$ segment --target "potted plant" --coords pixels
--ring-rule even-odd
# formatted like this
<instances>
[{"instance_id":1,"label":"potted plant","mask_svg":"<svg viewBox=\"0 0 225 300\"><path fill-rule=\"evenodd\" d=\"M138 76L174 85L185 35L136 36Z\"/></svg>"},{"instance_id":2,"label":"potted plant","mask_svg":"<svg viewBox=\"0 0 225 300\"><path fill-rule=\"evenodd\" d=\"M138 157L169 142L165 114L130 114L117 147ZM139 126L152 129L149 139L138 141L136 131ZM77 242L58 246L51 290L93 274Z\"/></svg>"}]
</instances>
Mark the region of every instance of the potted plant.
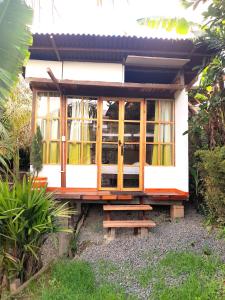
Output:
<instances>
[{"instance_id":1,"label":"potted plant","mask_svg":"<svg viewBox=\"0 0 225 300\"><path fill-rule=\"evenodd\" d=\"M47 177L38 177L39 172L42 170L43 166L43 140L40 128L41 127L37 126L36 132L33 137L31 147L31 163L34 175L33 184L34 187L46 187L47 185Z\"/></svg>"}]
</instances>

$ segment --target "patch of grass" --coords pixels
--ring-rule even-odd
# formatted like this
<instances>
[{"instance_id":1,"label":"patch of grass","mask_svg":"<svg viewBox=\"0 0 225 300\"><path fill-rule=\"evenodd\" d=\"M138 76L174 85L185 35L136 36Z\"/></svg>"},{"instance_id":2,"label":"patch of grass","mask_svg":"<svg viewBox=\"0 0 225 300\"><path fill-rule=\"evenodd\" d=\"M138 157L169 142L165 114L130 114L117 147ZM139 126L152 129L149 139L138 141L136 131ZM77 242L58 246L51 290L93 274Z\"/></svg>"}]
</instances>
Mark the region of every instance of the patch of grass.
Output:
<instances>
[{"instance_id":1,"label":"patch of grass","mask_svg":"<svg viewBox=\"0 0 225 300\"><path fill-rule=\"evenodd\" d=\"M147 287L151 281L154 275L154 270L151 266L147 267L141 270L137 273L137 278L139 283L142 287L147 288Z\"/></svg>"},{"instance_id":2,"label":"patch of grass","mask_svg":"<svg viewBox=\"0 0 225 300\"><path fill-rule=\"evenodd\" d=\"M199 255L189 252L170 252L155 265L148 266L138 272L137 278L140 285L145 288L151 285L153 292L150 299L155 300L219 300L224 299L225 295L223 280L225 273L225 266L216 258L212 256Z\"/></svg>"},{"instance_id":3,"label":"patch of grass","mask_svg":"<svg viewBox=\"0 0 225 300\"><path fill-rule=\"evenodd\" d=\"M101 276L105 277L113 273L115 273L119 271L119 266L118 266L111 262L109 261L102 260L98 261L97 265L98 271L101 275Z\"/></svg>"},{"instance_id":4,"label":"patch of grass","mask_svg":"<svg viewBox=\"0 0 225 300\"><path fill-rule=\"evenodd\" d=\"M120 300L131 299L118 287L103 283L102 285L98 286L96 283L94 274L92 268L88 263L81 261L71 261L65 260L58 262L54 265L49 273L44 275L37 283L33 283L26 292L20 299L26 298L33 300L91 300Z\"/></svg>"}]
</instances>

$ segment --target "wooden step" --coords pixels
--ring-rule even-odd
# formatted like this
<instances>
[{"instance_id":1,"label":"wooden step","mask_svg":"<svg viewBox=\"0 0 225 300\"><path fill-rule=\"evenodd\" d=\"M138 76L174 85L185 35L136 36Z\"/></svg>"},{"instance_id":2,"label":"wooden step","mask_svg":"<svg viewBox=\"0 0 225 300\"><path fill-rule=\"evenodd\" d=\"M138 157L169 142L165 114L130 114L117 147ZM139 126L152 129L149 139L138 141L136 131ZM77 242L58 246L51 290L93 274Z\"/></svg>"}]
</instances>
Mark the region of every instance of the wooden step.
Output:
<instances>
[{"instance_id":1,"label":"wooden step","mask_svg":"<svg viewBox=\"0 0 225 300\"><path fill-rule=\"evenodd\" d=\"M148 211L152 210L152 207L150 205L146 205L138 204L136 205L103 205L103 210L106 211Z\"/></svg>"},{"instance_id":2,"label":"wooden step","mask_svg":"<svg viewBox=\"0 0 225 300\"><path fill-rule=\"evenodd\" d=\"M113 220L109 221L103 221L103 227L106 228L146 228L155 227L156 225L153 221L149 220L120 220L122 221L116 220Z\"/></svg>"}]
</instances>

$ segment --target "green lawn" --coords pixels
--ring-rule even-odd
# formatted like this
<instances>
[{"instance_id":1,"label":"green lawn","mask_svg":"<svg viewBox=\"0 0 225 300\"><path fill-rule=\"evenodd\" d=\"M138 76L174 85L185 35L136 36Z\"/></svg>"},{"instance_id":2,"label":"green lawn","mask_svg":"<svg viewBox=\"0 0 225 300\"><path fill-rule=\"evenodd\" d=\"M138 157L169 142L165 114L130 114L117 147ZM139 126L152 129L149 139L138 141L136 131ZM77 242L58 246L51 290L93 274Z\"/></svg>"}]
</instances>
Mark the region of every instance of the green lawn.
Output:
<instances>
[{"instance_id":1,"label":"green lawn","mask_svg":"<svg viewBox=\"0 0 225 300\"><path fill-rule=\"evenodd\" d=\"M110 262L102 261L95 265L95 272L97 272L99 280L101 284L97 284L94 271L91 265L82 261L73 261L63 260L56 263L49 272L41 277L38 282L34 282L18 299L45 300L110 300L137 299L137 295L128 296L119 286L123 276L128 285L134 283L138 284L142 290L151 287L152 292L149 299L154 300L220 300L225 299L224 289L225 267L219 260L212 255L199 255L188 252L170 252L160 259L157 264L152 264L151 259L151 254L148 255L146 266L141 269L135 269L125 263L120 274L121 265L116 265ZM118 280L113 280L114 274Z\"/></svg>"}]
</instances>

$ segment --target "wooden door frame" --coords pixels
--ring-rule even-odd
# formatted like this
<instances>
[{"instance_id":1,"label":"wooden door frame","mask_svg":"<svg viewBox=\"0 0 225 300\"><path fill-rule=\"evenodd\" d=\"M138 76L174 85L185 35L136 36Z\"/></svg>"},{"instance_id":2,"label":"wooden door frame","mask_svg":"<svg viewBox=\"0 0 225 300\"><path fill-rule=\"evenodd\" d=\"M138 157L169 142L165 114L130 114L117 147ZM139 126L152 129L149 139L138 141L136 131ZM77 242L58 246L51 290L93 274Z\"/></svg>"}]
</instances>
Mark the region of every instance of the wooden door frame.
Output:
<instances>
[{"instance_id":1,"label":"wooden door frame","mask_svg":"<svg viewBox=\"0 0 225 300\"><path fill-rule=\"evenodd\" d=\"M146 103L145 99L141 98L119 98L121 97L111 99L119 101L119 118L118 123L119 127L118 130L119 139L124 146L124 107L125 109L124 103L125 101L136 102L140 102L140 130L139 153L139 187L135 188L123 188L123 157L121 154L121 145L118 145L118 162L117 164L118 168L117 187L115 188L105 187L101 187L101 178L102 156L102 126L103 122L102 113L102 108L103 100L107 100L108 97L103 99L104 98L100 97L98 103L98 115L97 119L98 123L97 138L97 182L98 190L126 191L140 191L144 190L144 167L145 151L146 119Z\"/></svg>"}]
</instances>

